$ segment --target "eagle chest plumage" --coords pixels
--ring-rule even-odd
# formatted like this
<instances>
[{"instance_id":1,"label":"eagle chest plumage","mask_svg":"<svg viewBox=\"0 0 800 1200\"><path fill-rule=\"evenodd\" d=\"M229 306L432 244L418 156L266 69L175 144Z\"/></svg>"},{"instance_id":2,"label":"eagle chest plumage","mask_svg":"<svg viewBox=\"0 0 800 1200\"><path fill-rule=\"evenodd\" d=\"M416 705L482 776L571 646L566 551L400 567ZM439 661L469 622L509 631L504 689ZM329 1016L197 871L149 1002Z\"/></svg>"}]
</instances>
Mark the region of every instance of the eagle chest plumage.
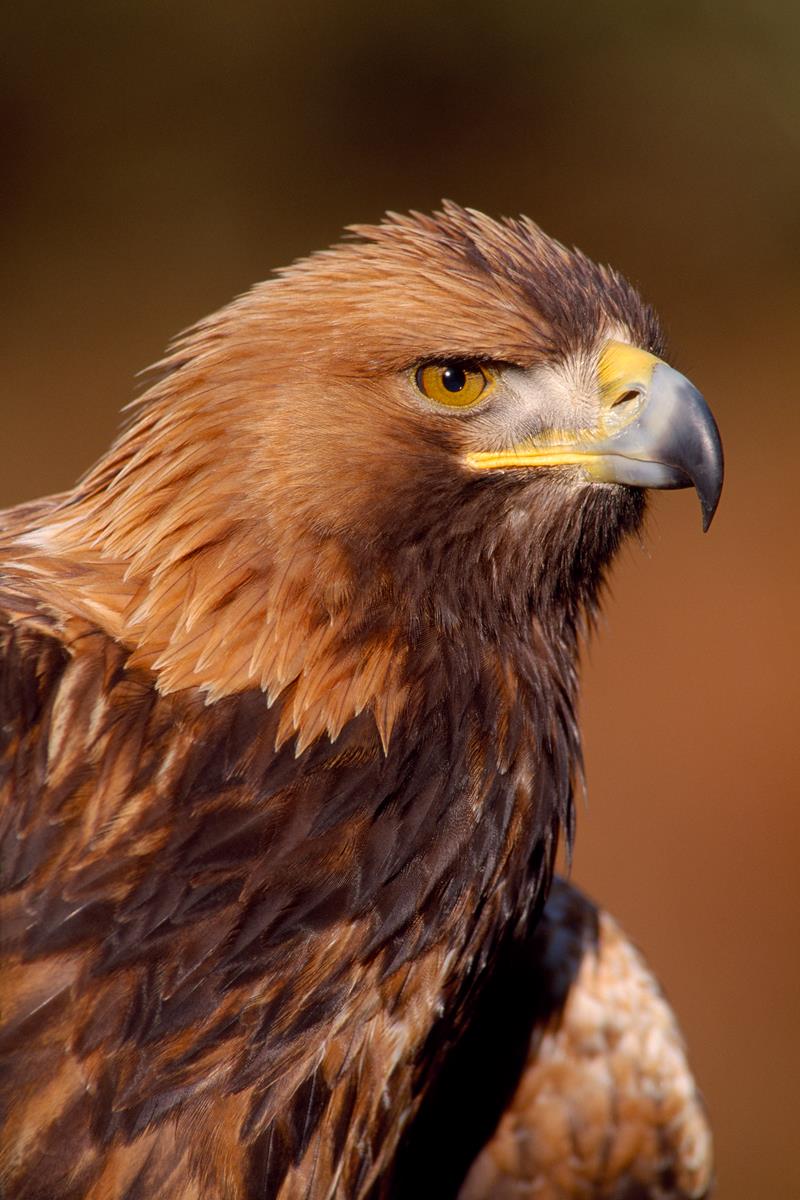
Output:
<instances>
[{"instance_id":1,"label":"eagle chest plumage","mask_svg":"<svg viewBox=\"0 0 800 1200\"><path fill-rule=\"evenodd\" d=\"M65 976L81 1018L65 1035L91 1093L110 1102L81 1121L82 1089L64 1079L64 1120L90 1160L107 1149L206 1125L212 1170L233 1153L252 1195L311 1195L315 1176L322 1195L337 1177L341 1196L359 1196L379 1180L494 951L498 937L530 912L550 874L559 821L568 813L576 744L570 706L553 707L541 693L543 665L520 639L511 647L419 639L416 651L437 661L384 747L370 712L350 720L334 743L322 738L297 758L292 739L274 751L283 708L255 689L208 705L201 694L158 695L146 673L127 667L125 653L98 631L80 630L69 652L56 652L46 634L15 633L29 706L40 690L52 759L35 762L38 829L62 841L61 861L41 877L19 916L21 947L27 959L59 954L76 966ZM12 886L44 848L24 838L33 813L19 810L19 859L7 865ZM78 806L81 795L100 795L96 812ZM519 671L527 660L537 678Z\"/></svg>"}]
</instances>

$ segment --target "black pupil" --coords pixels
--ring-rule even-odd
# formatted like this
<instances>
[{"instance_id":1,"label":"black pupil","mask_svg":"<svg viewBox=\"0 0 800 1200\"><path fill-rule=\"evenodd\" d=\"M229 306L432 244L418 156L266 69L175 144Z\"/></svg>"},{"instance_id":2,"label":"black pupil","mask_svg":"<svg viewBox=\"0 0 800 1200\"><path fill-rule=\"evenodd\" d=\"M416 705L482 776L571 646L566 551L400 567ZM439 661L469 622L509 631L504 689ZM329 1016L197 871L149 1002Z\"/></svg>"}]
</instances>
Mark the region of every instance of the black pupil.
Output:
<instances>
[{"instance_id":1,"label":"black pupil","mask_svg":"<svg viewBox=\"0 0 800 1200\"><path fill-rule=\"evenodd\" d=\"M447 366L442 373L442 383L447 390L452 393L457 393L463 389L467 381L466 372L463 367L455 366Z\"/></svg>"}]
</instances>

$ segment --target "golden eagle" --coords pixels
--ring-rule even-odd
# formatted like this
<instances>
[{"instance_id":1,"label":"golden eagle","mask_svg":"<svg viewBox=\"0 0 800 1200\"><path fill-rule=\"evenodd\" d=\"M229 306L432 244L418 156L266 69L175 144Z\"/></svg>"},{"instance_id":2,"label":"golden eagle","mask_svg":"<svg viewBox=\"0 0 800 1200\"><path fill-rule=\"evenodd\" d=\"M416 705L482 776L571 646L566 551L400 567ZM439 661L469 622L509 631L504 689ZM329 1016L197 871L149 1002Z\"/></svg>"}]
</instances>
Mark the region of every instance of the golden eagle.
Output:
<instances>
[{"instance_id":1,"label":"golden eagle","mask_svg":"<svg viewBox=\"0 0 800 1200\"><path fill-rule=\"evenodd\" d=\"M178 339L114 445L72 491L2 513L0 591L2 1038L0 1178L7 1200L299 1200L512 1195L548 1196L701 1196L709 1181L709 1134L672 1018L645 966L612 923L563 883L545 907L559 835L573 836L573 787L580 774L576 655L615 549L642 524L646 488L696 486L707 524L722 488L722 455L714 420L696 388L665 363L658 320L621 276L556 243L527 219L497 221L449 203L436 215L391 216L264 282Z\"/></svg>"}]
</instances>

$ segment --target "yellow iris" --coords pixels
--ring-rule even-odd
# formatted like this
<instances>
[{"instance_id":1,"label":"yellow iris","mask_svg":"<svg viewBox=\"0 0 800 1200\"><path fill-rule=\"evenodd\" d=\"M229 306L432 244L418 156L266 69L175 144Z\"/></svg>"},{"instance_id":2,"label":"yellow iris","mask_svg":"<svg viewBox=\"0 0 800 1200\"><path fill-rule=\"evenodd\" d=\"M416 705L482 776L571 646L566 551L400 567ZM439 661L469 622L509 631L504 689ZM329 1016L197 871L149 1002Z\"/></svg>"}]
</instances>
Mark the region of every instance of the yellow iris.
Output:
<instances>
[{"instance_id":1,"label":"yellow iris","mask_svg":"<svg viewBox=\"0 0 800 1200\"><path fill-rule=\"evenodd\" d=\"M476 403L484 394L493 381L493 376L486 368L470 364L455 362L423 365L416 371L415 380L418 389L427 397L436 403L452 407L467 407Z\"/></svg>"}]
</instances>

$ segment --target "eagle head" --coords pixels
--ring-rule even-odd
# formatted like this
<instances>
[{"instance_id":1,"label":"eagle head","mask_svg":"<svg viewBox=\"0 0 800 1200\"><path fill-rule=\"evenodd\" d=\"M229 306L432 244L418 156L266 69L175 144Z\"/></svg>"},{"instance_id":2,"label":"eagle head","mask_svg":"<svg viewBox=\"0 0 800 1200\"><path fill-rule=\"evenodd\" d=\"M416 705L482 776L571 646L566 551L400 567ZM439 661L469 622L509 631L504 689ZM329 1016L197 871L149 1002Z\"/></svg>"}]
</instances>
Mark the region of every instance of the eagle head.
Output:
<instances>
[{"instance_id":1,"label":"eagle head","mask_svg":"<svg viewBox=\"0 0 800 1200\"><path fill-rule=\"evenodd\" d=\"M593 608L606 565L622 538L642 521L645 489L696 486L707 526L722 488L722 453L713 416L692 384L663 361L663 339L654 313L619 274L559 245L528 219L496 221L449 203L436 215L390 215L379 225L351 227L351 240L299 261L193 328L176 342L117 444L87 477L62 514L60 540L80 539L80 555L124 564L124 582L101 588L104 622L136 650L133 660L155 671L163 692L197 684L213 699L256 684L274 698L303 678L287 730L297 730L299 711L319 710L309 729L336 735L349 715L375 702L384 675L428 634L454 642L470 631L490 640L512 630L523 639L535 620L552 640L572 642L582 614ZM362 681L340 708L320 693L346 691L355 669Z\"/></svg>"}]
</instances>

